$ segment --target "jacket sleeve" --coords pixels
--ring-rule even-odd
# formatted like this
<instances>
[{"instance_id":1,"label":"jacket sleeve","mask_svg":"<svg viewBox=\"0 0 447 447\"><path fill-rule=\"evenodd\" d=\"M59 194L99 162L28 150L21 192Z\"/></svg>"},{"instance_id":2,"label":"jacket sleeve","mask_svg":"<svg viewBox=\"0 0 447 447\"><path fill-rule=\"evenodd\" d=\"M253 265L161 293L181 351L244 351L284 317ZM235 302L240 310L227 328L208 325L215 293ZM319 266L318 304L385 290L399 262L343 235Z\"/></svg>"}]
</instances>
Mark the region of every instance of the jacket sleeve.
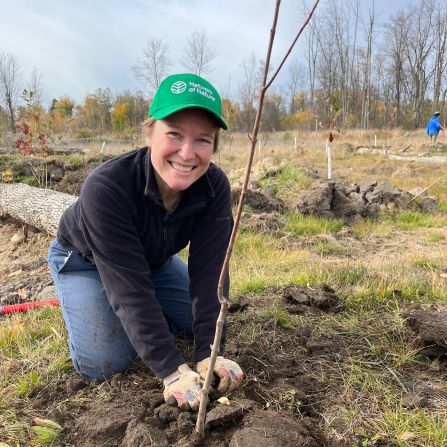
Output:
<instances>
[{"instance_id":1,"label":"jacket sleeve","mask_svg":"<svg viewBox=\"0 0 447 447\"><path fill-rule=\"evenodd\" d=\"M193 326L195 341L195 361L197 362L209 356L211 352L210 346L214 341L215 327L220 309L220 303L217 296L217 288L221 270L228 246L233 224L231 205L231 189L227 178L221 170L215 167L217 174L213 186L215 197L210 202L206 209L196 217L190 243L188 266L190 278L190 292L193 302L193 311L194 321ZM229 285L229 277L227 272L224 288L224 294L228 299ZM220 354L222 354L226 335L226 323L220 347Z\"/></svg>"},{"instance_id":2,"label":"jacket sleeve","mask_svg":"<svg viewBox=\"0 0 447 447\"><path fill-rule=\"evenodd\" d=\"M135 218L136 210L132 208L132 200L112 182L103 176L89 175L83 186L80 199L80 218L82 231L91 251L108 298L114 311L119 318L133 346L144 363L160 378L164 378L185 361L174 342L160 306L155 297L154 287L150 277L150 268L145 258L144 251L137 228Z\"/></svg>"}]
</instances>

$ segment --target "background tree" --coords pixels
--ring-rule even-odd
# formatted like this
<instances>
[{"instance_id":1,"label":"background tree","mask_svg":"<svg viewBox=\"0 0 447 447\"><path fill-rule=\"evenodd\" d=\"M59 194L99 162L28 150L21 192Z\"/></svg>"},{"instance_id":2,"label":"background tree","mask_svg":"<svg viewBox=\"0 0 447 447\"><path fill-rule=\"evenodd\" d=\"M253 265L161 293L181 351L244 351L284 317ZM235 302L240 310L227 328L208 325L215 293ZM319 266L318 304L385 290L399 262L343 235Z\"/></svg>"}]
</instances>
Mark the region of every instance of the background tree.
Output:
<instances>
[{"instance_id":1,"label":"background tree","mask_svg":"<svg viewBox=\"0 0 447 447\"><path fill-rule=\"evenodd\" d=\"M434 0L421 0L420 6L411 6L410 23L408 41L404 49L404 54L408 69L408 89L411 108L413 125L415 128L420 126L422 122L422 107L430 81L433 77L434 71L430 63L430 58L432 55L434 43L433 32L434 10Z\"/></svg>"},{"instance_id":2,"label":"background tree","mask_svg":"<svg viewBox=\"0 0 447 447\"><path fill-rule=\"evenodd\" d=\"M371 76L373 37L373 33L376 22L374 0L372 0L371 6L368 10L368 21L364 24L366 43L366 49L363 67L363 78L362 97L361 128L368 128L370 123L370 113L371 91Z\"/></svg>"},{"instance_id":3,"label":"background tree","mask_svg":"<svg viewBox=\"0 0 447 447\"><path fill-rule=\"evenodd\" d=\"M27 90L32 92L32 98L31 102L33 107L37 107L43 109L46 94L43 85L43 77L42 73L37 70L35 67L31 73L27 88Z\"/></svg>"},{"instance_id":4,"label":"background tree","mask_svg":"<svg viewBox=\"0 0 447 447\"><path fill-rule=\"evenodd\" d=\"M204 30L200 31L194 31L190 36L185 47L184 46L183 52L182 65L188 70L200 76L211 72L214 68L212 64L216 54L214 49L211 48L208 43L208 38Z\"/></svg>"},{"instance_id":5,"label":"background tree","mask_svg":"<svg viewBox=\"0 0 447 447\"><path fill-rule=\"evenodd\" d=\"M58 99L53 99L50 107L49 112L51 118L50 123L51 123L50 132L53 133L59 133L66 134L68 130L68 124L72 118L74 112L75 104L74 100L67 96L63 96Z\"/></svg>"},{"instance_id":6,"label":"background tree","mask_svg":"<svg viewBox=\"0 0 447 447\"><path fill-rule=\"evenodd\" d=\"M18 61L16 57L10 53L0 53L0 101L8 118L10 130L14 133L16 132L16 127L15 112L20 93L21 85L20 70Z\"/></svg>"},{"instance_id":7,"label":"background tree","mask_svg":"<svg viewBox=\"0 0 447 447\"><path fill-rule=\"evenodd\" d=\"M148 83L155 92L166 75L171 64L168 55L168 45L163 42L162 39L152 38L148 40L146 47L142 51L142 55L137 62L132 68L136 77L142 84L145 89L148 85Z\"/></svg>"},{"instance_id":8,"label":"background tree","mask_svg":"<svg viewBox=\"0 0 447 447\"><path fill-rule=\"evenodd\" d=\"M405 86L406 82L405 67L404 50L408 44L410 23L408 11L401 11L393 15L384 27L385 33L384 51L386 76L390 85L391 94L389 99L391 100L396 110L394 125L399 126L401 122L403 104L405 100Z\"/></svg>"},{"instance_id":9,"label":"background tree","mask_svg":"<svg viewBox=\"0 0 447 447\"><path fill-rule=\"evenodd\" d=\"M128 118L127 103L122 101L116 101L112 113L112 130L122 132L128 127Z\"/></svg>"},{"instance_id":10,"label":"background tree","mask_svg":"<svg viewBox=\"0 0 447 447\"><path fill-rule=\"evenodd\" d=\"M443 88L446 84L447 52L447 4L438 3L435 7L434 20L434 61L433 94L433 108L439 111L441 99L444 102L446 98L447 89L443 90Z\"/></svg>"},{"instance_id":11,"label":"background tree","mask_svg":"<svg viewBox=\"0 0 447 447\"><path fill-rule=\"evenodd\" d=\"M127 128L134 128L140 126L142 122L143 122L147 115L149 103L148 99L144 96L143 92L139 91L134 94L128 90L127 90L116 95L114 106L114 109L117 104L125 104L126 108L126 123ZM112 113L112 121L113 119L113 111Z\"/></svg>"},{"instance_id":12,"label":"background tree","mask_svg":"<svg viewBox=\"0 0 447 447\"><path fill-rule=\"evenodd\" d=\"M298 58L295 58L290 61L288 72L289 76L289 81L287 85L287 96L290 102L289 104L288 113L293 116L297 111L297 98L298 92L303 90L304 86L304 79L305 67L299 62Z\"/></svg>"},{"instance_id":13,"label":"background tree","mask_svg":"<svg viewBox=\"0 0 447 447\"><path fill-rule=\"evenodd\" d=\"M256 57L255 53L252 53L249 57L243 60L241 64L242 72L242 79L239 85L238 91L238 95L241 106L240 115L240 122L239 129L243 131L248 131L250 128L256 114L255 103L257 96L257 94L262 77L263 62Z\"/></svg>"}]
</instances>

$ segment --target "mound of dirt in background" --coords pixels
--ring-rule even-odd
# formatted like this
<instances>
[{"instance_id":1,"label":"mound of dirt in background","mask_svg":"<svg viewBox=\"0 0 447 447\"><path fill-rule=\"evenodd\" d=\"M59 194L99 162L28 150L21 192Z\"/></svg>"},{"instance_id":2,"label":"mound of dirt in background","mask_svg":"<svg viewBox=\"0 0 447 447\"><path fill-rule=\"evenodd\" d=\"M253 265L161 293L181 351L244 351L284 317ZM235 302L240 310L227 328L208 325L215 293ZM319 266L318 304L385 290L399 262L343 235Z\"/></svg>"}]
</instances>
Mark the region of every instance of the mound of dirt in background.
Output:
<instances>
[{"instance_id":1,"label":"mound of dirt in background","mask_svg":"<svg viewBox=\"0 0 447 447\"><path fill-rule=\"evenodd\" d=\"M438 202L437 198L421 194L421 200L414 200L418 193L403 191L393 187L387 182L380 184L376 181L370 181L357 184L350 184L328 180L320 180L309 190L303 191L296 201L295 210L306 215L316 215L320 217L344 219L349 222L358 218L375 217L381 211L398 208L403 209L416 209L426 212L433 212L437 210Z\"/></svg>"},{"instance_id":2,"label":"mound of dirt in background","mask_svg":"<svg viewBox=\"0 0 447 447\"><path fill-rule=\"evenodd\" d=\"M261 213L284 212L286 209L285 205L283 201L263 191L259 190L252 190L250 189L246 191L244 206L249 206L252 211L256 213ZM237 204L240 198L242 188L237 188L232 190L232 195L233 205Z\"/></svg>"},{"instance_id":3,"label":"mound of dirt in background","mask_svg":"<svg viewBox=\"0 0 447 447\"><path fill-rule=\"evenodd\" d=\"M7 166L0 163L0 172L7 169L11 172L13 181L21 181L26 178L26 183L36 186L47 187L74 195L78 195L83 182L90 172L102 163L112 158L112 155L107 155L91 157L87 157L77 154L76 158L51 156L45 158L41 157L23 157L16 159L11 159Z\"/></svg>"},{"instance_id":4,"label":"mound of dirt in background","mask_svg":"<svg viewBox=\"0 0 447 447\"><path fill-rule=\"evenodd\" d=\"M447 364L447 305L432 305L428 307L416 306L407 311L405 315L407 323L417 335L421 346L421 353L429 357L441 358L442 363Z\"/></svg>"}]
</instances>

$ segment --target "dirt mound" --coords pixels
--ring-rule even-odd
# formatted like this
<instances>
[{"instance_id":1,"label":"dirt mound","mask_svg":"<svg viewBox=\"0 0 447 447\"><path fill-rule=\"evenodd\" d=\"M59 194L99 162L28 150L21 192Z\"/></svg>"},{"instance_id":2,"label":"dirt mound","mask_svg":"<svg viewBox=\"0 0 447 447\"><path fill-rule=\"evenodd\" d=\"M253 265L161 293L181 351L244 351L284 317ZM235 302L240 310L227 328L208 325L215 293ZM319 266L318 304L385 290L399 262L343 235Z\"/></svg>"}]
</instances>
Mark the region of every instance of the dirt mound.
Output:
<instances>
[{"instance_id":1,"label":"dirt mound","mask_svg":"<svg viewBox=\"0 0 447 447\"><path fill-rule=\"evenodd\" d=\"M315 307L319 309L328 311L331 310L333 311L339 308L341 304L339 299L336 295L334 290L325 284L324 284L312 289L313 288L295 285L286 287L283 292L283 296L288 307L288 311L291 313L302 313L310 307Z\"/></svg>"},{"instance_id":2,"label":"dirt mound","mask_svg":"<svg viewBox=\"0 0 447 447\"><path fill-rule=\"evenodd\" d=\"M244 427L236 432L232 438L229 447L308 447L316 447L319 445L316 441L311 431L304 420L298 421L286 415L274 414L264 411L258 411L249 415L244 423Z\"/></svg>"},{"instance_id":3,"label":"dirt mound","mask_svg":"<svg viewBox=\"0 0 447 447\"><path fill-rule=\"evenodd\" d=\"M250 189L246 191L244 206L249 206L252 211L257 212L269 213L273 212L283 212L286 208L282 200L279 199L260 190L252 190ZM238 203L240 196L241 192L241 188L237 188L232 191L232 197L234 205Z\"/></svg>"},{"instance_id":4,"label":"dirt mound","mask_svg":"<svg viewBox=\"0 0 447 447\"><path fill-rule=\"evenodd\" d=\"M28 231L28 239L26 243L23 238L23 228L13 220L5 217L0 217L0 305L7 305L43 299L53 299L57 297L46 288L53 285L45 257L51 238L47 235L34 228L30 227Z\"/></svg>"},{"instance_id":5,"label":"dirt mound","mask_svg":"<svg viewBox=\"0 0 447 447\"><path fill-rule=\"evenodd\" d=\"M442 362L447 365L447 306L433 306L426 308L418 306L413 308L406 313L406 319L407 323L417 335L422 346L421 353L430 357L441 357Z\"/></svg>"},{"instance_id":6,"label":"dirt mound","mask_svg":"<svg viewBox=\"0 0 447 447\"><path fill-rule=\"evenodd\" d=\"M249 189L256 189L259 181L265 178L276 176L283 166L271 158L267 157L258 161L252 167L249 184ZM235 169L228 173L230 184L235 188L241 188L244 182L244 178L246 173L246 168L240 169Z\"/></svg>"},{"instance_id":7,"label":"dirt mound","mask_svg":"<svg viewBox=\"0 0 447 447\"><path fill-rule=\"evenodd\" d=\"M34 186L50 187L53 189L75 195L79 194L82 184L89 173L102 163L114 157L111 155L87 158L80 154L76 154L71 156L63 158L55 156L50 156L45 158L39 157L23 157L16 159L12 159L4 167L0 162L0 170L7 167L12 173L12 178L16 181L21 181Z\"/></svg>"},{"instance_id":8,"label":"dirt mound","mask_svg":"<svg viewBox=\"0 0 447 447\"><path fill-rule=\"evenodd\" d=\"M387 182L380 184L375 181L364 182L359 184L349 184L333 181L318 181L312 189L304 191L297 199L295 207L296 211L308 215L312 214L327 218L340 218L348 221L363 217L374 217L382 210L397 208L406 208L415 207L422 211L431 212L437 210L437 198L427 196L418 201L413 201L416 195L393 187Z\"/></svg>"}]
</instances>

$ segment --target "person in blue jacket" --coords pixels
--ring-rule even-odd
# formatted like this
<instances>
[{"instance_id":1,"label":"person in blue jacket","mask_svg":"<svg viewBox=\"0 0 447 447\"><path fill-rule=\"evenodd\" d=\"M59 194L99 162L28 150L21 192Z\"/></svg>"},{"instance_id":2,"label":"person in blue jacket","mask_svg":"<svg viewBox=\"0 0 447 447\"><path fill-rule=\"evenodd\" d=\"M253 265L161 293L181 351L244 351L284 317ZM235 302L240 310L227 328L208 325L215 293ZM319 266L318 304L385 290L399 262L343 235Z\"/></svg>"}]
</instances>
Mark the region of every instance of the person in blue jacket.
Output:
<instances>
[{"instance_id":1,"label":"person in blue jacket","mask_svg":"<svg viewBox=\"0 0 447 447\"><path fill-rule=\"evenodd\" d=\"M440 112L436 111L433 115L429 120L427 124L426 132L427 134L430 138L431 142L436 142L436 140L440 131L445 129L441 126L440 121Z\"/></svg>"},{"instance_id":2,"label":"person in blue jacket","mask_svg":"<svg viewBox=\"0 0 447 447\"><path fill-rule=\"evenodd\" d=\"M113 158L92 171L84 182L78 201L65 211L60 221L56 239L49 245L48 262L55 283L67 329L70 353L75 370L86 379L103 379L127 370L138 356L164 384L164 397L167 403L186 409L198 410L201 396L201 383L207 371L220 305L217 295L217 287L233 224L231 191L228 179L221 169L210 161L217 148L219 130L228 128L222 117L221 99L215 88L206 80L193 73L171 75L162 81L153 99L145 126L147 146ZM237 363L223 356L226 324L214 372L220 379L218 390L223 393L233 390L243 379L243 372ZM173 335L194 339L194 368L190 367L176 344ZM189 244L188 264L177 254ZM223 295L228 296L229 277L227 272Z\"/></svg>"}]
</instances>

